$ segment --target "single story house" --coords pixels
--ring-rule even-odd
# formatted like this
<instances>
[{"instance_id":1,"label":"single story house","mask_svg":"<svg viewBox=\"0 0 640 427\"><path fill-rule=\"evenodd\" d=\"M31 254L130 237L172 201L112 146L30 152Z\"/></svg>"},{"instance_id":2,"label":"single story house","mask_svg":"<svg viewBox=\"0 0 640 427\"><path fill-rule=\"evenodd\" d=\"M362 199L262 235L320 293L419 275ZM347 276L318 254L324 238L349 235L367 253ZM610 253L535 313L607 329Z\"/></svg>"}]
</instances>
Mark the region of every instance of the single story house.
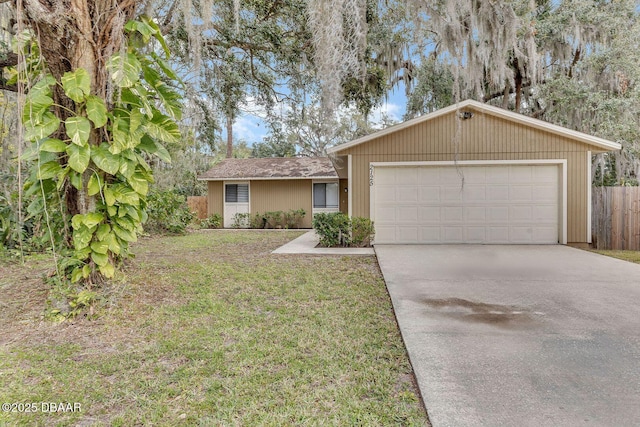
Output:
<instances>
[{"instance_id":1,"label":"single story house","mask_svg":"<svg viewBox=\"0 0 640 427\"><path fill-rule=\"evenodd\" d=\"M300 225L305 228L311 228L312 214L320 212L336 212L340 210L347 213L346 180L340 180L331 160L326 157L303 157L299 158L281 158L225 159L197 179L208 182L208 214L220 213L224 220L224 227L232 227L235 213L263 213L271 211L283 211L303 209L307 212Z\"/></svg>"},{"instance_id":2,"label":"single story house","mask_svg":"<svg viewBox=\"0 0 640 427\"><path fill-rule=\"evenodd\" d=\"M323 209L342 211L351 215L371 218L375 224L375 242L392 244L423 243L541 244L566 243L586 244L591 242L591 160L593 154L621 149L619 144L475 101L468 100L332 148L328 150L335 174L326 159L288 159L291 163L316 161L324 166L317 176L307 171L288 171L285 166L287 159L246 159L246 165L264 160L271 170L253 178L247 169L238 174L227 171L226 160L201 177L209 181L209 213L224 213L226 226L227 206L223 185L232 184L237 180L250 183L246 188L252 194L242 200L251 200L249 211L278 210L313 206L307 211L314 213ZM339 194L336 202L335 183ZM316 209L315 199L321 202Z\"/></svg>"}]
</instances>

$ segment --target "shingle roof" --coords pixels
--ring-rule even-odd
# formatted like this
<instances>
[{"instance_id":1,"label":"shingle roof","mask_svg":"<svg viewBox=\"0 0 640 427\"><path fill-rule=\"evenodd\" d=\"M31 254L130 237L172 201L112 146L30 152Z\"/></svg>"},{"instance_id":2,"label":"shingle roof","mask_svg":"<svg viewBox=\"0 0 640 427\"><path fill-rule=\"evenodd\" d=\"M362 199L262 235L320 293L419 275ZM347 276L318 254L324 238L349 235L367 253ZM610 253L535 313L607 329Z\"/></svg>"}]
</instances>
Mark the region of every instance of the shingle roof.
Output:
<instances>
[{"instance_id":1,"label":"shingle roof","mask_svg":"<svg viewBox=\"0 0 640 427\"><path fill-rule=\"evenodd\" d=\"M226 159L217 164L207 172L198 177L199 180L207 180L254 179L290 179L313 178L339 178L329 158L325 157L300 157L298 158L263 158L241 159Z\"/></svg>"}]
</instances>

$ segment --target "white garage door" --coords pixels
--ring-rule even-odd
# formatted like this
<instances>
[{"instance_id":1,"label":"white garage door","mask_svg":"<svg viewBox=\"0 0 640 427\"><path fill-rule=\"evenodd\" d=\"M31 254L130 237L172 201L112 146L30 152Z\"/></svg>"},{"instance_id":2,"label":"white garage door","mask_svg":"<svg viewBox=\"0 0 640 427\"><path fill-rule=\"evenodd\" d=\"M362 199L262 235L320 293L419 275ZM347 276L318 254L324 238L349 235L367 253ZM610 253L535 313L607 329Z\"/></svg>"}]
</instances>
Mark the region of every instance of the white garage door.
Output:
<instances>
[{"instance_id":1,"label":"white garage door","mask_svg":"<svg viewBox=\"0 0 640 427\"><path fill-rule=\"evenodd\" d=\"M436 243L545 244L558 242L559 212L559 166L555 165L512 165L452 166L374 167L374 184L371 188L371 192L376 233L375 243Z\"/></svg>"}]
</instances>

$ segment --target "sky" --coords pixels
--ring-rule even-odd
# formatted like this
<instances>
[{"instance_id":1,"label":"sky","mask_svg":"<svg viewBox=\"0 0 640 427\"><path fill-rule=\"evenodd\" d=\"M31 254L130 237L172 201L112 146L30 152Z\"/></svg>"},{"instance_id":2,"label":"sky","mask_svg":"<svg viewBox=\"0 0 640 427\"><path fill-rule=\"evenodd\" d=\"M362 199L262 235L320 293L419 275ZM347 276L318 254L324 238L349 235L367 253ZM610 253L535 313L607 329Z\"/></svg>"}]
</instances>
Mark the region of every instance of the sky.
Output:
<instances>
[{"instance_id":1,"label":"sky","mask_svg":"<svg viewBox=\"0 0 640 427\"><path fill-rule=\"evenodd\" d=\"M260 112L254 114L244 113L239 117L234 125L234 140L245 140L250 147L256 142L261 142L263 137L267 135L268 129L266 123L260 117ZM383 113L390 118L396 122L400 122L406 110L406 98L404 89L396 89L390 93L387 100L379 107L374 110L371 117L372 122L379 122ZM222 133L223 140L226 139L226 134Z\"/></svg>"}]
</instances>

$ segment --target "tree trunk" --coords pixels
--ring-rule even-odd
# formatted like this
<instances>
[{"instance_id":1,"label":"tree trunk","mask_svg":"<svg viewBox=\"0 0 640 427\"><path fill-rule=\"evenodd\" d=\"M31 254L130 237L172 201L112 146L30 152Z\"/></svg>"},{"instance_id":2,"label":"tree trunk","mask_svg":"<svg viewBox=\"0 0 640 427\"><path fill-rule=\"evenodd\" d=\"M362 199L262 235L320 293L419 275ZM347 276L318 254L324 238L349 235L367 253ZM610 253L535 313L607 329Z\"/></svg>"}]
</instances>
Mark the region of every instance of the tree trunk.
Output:
<instances>
[{"instance_id":1,"label":"tree trunk","mask_svg":"<svg viewBox=\"0 0 640 427\"><path fill-rule=\"evenodd\" d=\"M227 117L227 121L226 126L227 134L226 157L227 158L232 158L233 154L233 120L230 114L228 114Z\"/></svg>"}]
</instances>

